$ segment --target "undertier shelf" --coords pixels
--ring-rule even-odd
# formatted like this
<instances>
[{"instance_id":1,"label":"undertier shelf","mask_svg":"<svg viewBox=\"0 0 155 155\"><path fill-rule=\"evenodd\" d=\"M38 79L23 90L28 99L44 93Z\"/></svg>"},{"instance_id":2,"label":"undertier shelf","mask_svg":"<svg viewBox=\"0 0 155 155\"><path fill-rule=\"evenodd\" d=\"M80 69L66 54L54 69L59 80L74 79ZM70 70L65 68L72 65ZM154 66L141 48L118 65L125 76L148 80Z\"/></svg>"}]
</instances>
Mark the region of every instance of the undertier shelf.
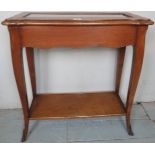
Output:
<instances>
[{"instance_id":1,"label":"undertier shelf","mask_svg":"<svg viewBox=\"0 0 155 155\"><path fill-rule=\"evenodd\" d=\"M32 104L30 115L30 119L34 120L51 119L58 119L69 118L67 119L76 118L87 118L92 117L113 116L118 116L125 115L125 109L121 100L119 96L114 92L100 92L98 93L82 93L62 94L38 94L33 101Z\"/></svg>"}]
</instances>

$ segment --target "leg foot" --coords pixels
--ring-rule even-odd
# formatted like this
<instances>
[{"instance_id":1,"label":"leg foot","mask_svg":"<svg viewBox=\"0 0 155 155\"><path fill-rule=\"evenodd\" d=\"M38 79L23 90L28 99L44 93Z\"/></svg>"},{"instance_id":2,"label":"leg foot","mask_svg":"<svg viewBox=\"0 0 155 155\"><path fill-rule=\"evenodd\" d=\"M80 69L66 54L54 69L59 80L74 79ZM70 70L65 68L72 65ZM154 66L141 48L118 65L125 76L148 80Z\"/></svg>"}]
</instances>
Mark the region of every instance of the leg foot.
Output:
<instances>
[{"instance_id":1,"label":"leg foot","mask_svg":"<svg viewBox=\"0 0 155 155\"><path fill-rule=\"evenodd\" d=\"M134 134L132 130L131 124L130 117L126 116L126 121L128 134L131 136L135 135Z\"/></svg>"},{"instance_id":2,"label":"leg foot","mask_svg":"<svg viewBox=\"0 0 155 155\"><path fill-rule=\"evenodd\" d=\"M28 126L30 125L26 124L24 130L23 129L23 133L22 137L21 142L25 142L27 138L28 132Z\"/></svg>"}]
</instances>

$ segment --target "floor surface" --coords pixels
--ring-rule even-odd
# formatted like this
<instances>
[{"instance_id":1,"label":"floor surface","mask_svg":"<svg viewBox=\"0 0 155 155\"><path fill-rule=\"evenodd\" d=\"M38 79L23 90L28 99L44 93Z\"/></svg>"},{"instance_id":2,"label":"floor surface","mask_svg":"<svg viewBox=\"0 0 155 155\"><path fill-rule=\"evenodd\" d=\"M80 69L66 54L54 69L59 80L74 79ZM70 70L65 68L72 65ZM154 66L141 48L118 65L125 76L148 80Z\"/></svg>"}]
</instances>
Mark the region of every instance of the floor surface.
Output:
<instances>
[{"instance_id":1,"label":"floor surface","mask_svg":"<svg viewBox=\"0 0 155 155\"><path fill-rule=\"evenodd\" d=\"M103 118L83 119L70 120L48 121L30 121L29 135L26 142L29 143L42 143L40 142L49 143L107 143L148 143L155 143L155 102L151 103L142 103L139 105L135 104L133 107L132 118L132 124L134 136L128 136L126 129L126 125L125 122L124 117ZM22 117L22 113L21 109L17 109L13 110L0 110L0 143L16 143L20 142L22 134L23 122Z\"/></svg>"}]
</instances>

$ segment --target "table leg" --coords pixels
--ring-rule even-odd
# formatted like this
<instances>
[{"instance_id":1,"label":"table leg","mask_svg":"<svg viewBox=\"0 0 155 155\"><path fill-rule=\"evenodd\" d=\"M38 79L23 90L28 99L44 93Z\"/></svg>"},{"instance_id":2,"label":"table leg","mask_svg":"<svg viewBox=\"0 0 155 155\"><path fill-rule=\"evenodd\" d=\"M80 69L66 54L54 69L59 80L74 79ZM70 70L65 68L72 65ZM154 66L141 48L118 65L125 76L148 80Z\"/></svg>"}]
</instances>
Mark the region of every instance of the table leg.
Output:
<instances>
[{"instance_id":1,"label":"table leg","mask_svg":"<svg viewBox=\"0 0 155 155\"><path fill-rule=\"evenodd\" d=\"M22 106L24 117L24 127L22 139L22 142L26 140L28 132L29 120L29 111L27 95L26 88L24 72L23 61L23 56L22 47L20 41L20 36L17 27L11 27L9 28L10 34L11 46L12 60L14 72L15 77L18 90Z\"/></svg>"},{"instance_id":2,"label":"table leg","mask_svg":"<svg viewBox=\"0 0 155 155\"><path fill-rule=\"evenodd\" d=\"M137 29L137 36L136 43L134 47L133 55L132 68L131 73L129 86L127 98L126 111L126 120L128 132L129 135L133 135L132 129L131 126L131 111L134 99L135 93L136 93L136 89L138 84L138 81L139 79L142 66L144 54L145 38L145 36L147 28L146 26L142 26Z\"/></svg>"},{"instance_id":3,"label":"table leg","mask_svg":"<svg viewBox=\"0 0 155 155\"><path fill-rule=\"evenodd\" d=\"M33 98L35 98L36 94L36 82L35 71L34 56L34 52L33 48L28 48L27 46L26 51L27 59L29 70L30 77L31 81L32 90L33 94Z\"/></svg>"},{"instance_id":4,"label":"table leg","mask_svg":"<svg viewBox=\"0 0 155 155\"><path fill-rule=\"evenodd\" d=\"M123 66L125 54L126 47L123 47L119 49L117 58L117 62L116 77L116 83L115 90L116 88L116 93L119 94L120 85L121 81L121 78Z\"/></svg>"}]
</instances>

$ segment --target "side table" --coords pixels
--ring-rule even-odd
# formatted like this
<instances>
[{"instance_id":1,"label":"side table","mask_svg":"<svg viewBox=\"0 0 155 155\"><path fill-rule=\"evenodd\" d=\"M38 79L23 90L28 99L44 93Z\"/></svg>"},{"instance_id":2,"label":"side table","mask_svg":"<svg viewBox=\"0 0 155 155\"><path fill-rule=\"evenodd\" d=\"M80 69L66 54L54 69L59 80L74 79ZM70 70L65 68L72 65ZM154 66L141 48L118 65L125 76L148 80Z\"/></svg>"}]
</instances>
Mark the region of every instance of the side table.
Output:
<instances>
[{"instance_id":1,"label":"side table","mask_svg":"<svg viewBox=\"0 0 155 155\"><path fill-rule=\"evenodd\" d=\"M132 106L143 62L144 53L145 37L148 26L154 24L151 20L140 16L125 12L24 12L2 22L3 25L7 25L10 33L11 47L12 59L15 77L19 93L24 115L24 126L22 141L26 140L28 132L29 120L63 119L96 117L111 116L125 116L126 118L127 129L129 135L133 135L130 119ZM116 83L115 90L110 92L79 93L59 94L37 94L36 89L36 82L34 62L34 48L56 48L59 47L83 48L92 47L107 47L119 49L118 56L118 60L116 74ZM124 105L119 95L120 84L126 46L130 45L133 46L133 58L131 74L126 104ZM25 47L27 56L33 94L33 101L29 110L23 67L22 50Z\"/></svg>"}]
</instances>

